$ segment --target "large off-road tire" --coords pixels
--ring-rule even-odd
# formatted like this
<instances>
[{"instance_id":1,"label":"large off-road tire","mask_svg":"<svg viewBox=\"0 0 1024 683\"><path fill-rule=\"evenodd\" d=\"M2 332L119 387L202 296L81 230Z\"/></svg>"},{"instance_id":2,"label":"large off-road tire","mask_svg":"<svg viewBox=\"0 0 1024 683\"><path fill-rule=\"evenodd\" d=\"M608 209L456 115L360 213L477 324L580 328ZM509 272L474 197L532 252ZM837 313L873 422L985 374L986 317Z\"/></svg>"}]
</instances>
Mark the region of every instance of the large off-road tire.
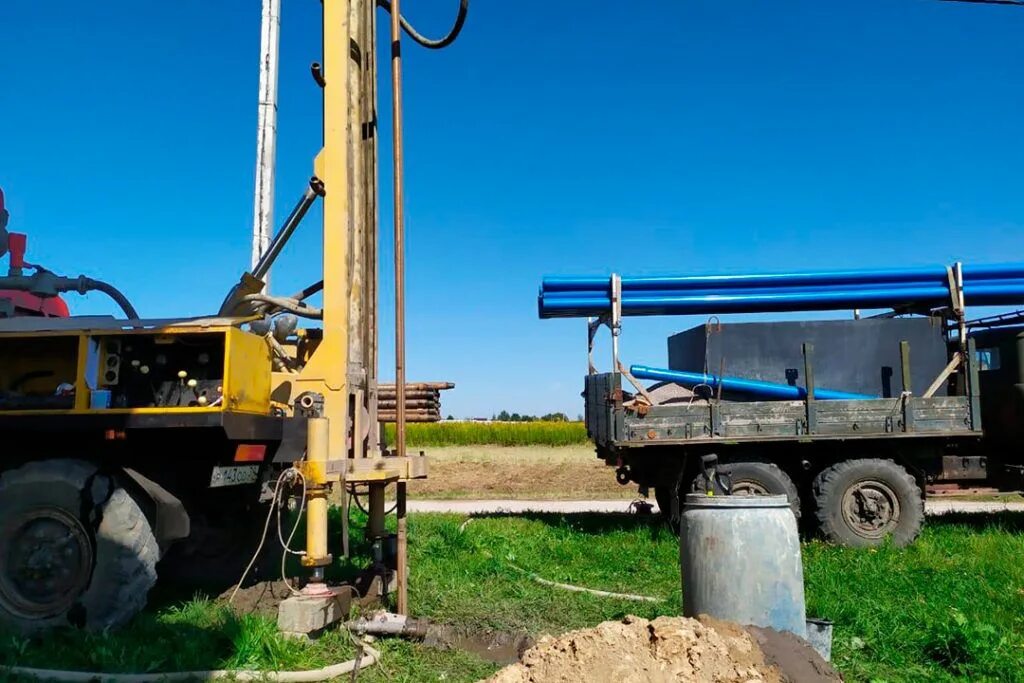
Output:
<instances>
[{"instance_id":1,"label":"large off-road tire","mask_svg":"<svg viewBox=\"0 0 1024 683\"><path fill-rule=\"evenodd\" d=\"M761 461L743 461L741 462L723 462L721 468L729 472L733 495L786 495L789 500L795 516L799 521L801 514L801 503L797 486L789 476L775 464ZM678 496L679 484L666 484L665 486L655 487L655 496L667 524L678 534L682 507ZM702 473L690 479L684 488L684 492L700 492L707 488L704 474Z\"/></svg>"},{"instance_id":2,"label":"large off-road tire","mask_svg":"<svg viewBox=\"0 0 1024 683\"><path fill-rule=\"evenodd\" d=\"M799 520L801 516L801 503L798 489L791 477L776 464L762 461L750 461L730 462L726 461L720 466L728 472L732 485L731 489L732 495L783 495L787 496L795 516Z\"/></svg>"},{"instance_id":3,"label":"large off-road tire","mask_svg":"<svg viewBox=\"0 0 1024 683\"><path fill-rule=\"evenodd\" d=\"M26 633L70 624L96 630L121 626L145 606L148 592L155 582L159 548L143 510L119 483L114 473L105 472L88 462L64 459L31 462L15 469L0 472L0 623Z\"/></svg>"},{"instance_id":4,"label":"large off-road tire","mask_svg":"<svg viewBox=\"0 0 1024 683\"><path fill-rule=\"evenodd\" d=\"M924 497L916 481L904 468L891 460L879 459L855 459L838 463L820 472L811 485L819 533L828 541L852 547L870 547L880 545L889 536L897 546L907 545L918 537L924 522Z\"/></svg>"}]
</instances>

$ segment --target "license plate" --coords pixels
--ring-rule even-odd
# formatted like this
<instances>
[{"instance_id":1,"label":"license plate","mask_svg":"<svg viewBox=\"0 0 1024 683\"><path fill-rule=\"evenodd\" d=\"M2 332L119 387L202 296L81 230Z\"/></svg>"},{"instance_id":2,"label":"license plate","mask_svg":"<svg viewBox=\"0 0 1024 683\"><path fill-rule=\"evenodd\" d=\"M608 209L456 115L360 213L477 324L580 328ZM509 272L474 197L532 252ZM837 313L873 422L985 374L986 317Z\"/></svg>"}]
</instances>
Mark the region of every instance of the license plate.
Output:
<instances>
[{"instance_id":1,"label":"license plate","mask_svg":"<svg viewBox=\"0 0 1024 683\"><path fill-rule=\"evenodd\" d=\"M251 484L256 483L258 479L259 471L259 465L242 465L238 466L214 466L210 482L210 488Z\"/></svg>"}]
</instances>

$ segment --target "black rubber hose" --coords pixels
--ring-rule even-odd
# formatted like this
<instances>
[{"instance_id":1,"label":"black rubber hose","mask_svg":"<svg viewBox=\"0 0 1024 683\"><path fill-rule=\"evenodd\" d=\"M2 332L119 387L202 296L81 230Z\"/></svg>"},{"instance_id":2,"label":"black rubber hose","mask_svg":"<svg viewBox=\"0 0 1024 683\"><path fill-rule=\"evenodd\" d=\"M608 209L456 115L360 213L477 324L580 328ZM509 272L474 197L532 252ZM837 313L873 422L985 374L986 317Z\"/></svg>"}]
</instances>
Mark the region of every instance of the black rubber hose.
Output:
<instances>
[{"instance_id":1,"label":"black rubber hose","mask_svg":"<svg viewBox=\"0 0 1024 683\"><path fill-rule=\"evenodd\" d=\"M402 28L416 43L429 49L441 49L451 44L457 38L463 27L468 11L469 0L460 0L459 10L452 28L447 35L439 39L429 39L416 31L403 15L399 17ZM392 8L389 0L376 0L378 6L390 13Z\"/></svg>"},{"instance_id":2,"label":"black rubber hose","mask_svg":"<svg viewBox=\"0 0 1024 683\"><path fill-rule=\"evenodd\" d=\"M82 278L85 291L98 291L104 293L116 302L126 315L129 320L138 320L139 316L136 310L125 296L117 289L111 285L105 282L88 278Z\"/></svg>"}]
</instances>

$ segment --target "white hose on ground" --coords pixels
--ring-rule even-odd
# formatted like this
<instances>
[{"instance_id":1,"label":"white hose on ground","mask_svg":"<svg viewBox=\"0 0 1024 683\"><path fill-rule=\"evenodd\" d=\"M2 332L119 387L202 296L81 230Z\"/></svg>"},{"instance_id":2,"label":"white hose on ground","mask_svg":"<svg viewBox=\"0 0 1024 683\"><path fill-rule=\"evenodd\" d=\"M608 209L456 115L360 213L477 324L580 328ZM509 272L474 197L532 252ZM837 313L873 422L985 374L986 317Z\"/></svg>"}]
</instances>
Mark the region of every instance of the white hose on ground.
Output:
<instances>
[{"instance_id":1,"label":"white hose on ground","mask_svg":"<svg viewBox=\"0 0 1024 683\"><path fill-rule=\"evenodd\" d=\"M603 597L643 602L660 603L663 599L655 597L633 594L611 592L552 581L508 562L507 565L519 572L524 574L539 584L568 591L585 593ZM475 518L470 516L459 527L459 532L463 533L467 527Z\"/></svg>"},{"instance_id":2,"label":"white hose on ground","mask_svg":"<svg viewBox=\"0 0 1024 683\"><path fill-rule=\"evenodd\" d=\"M526 575L534 581L543 585L568 591L586 593L602 597L643 602L659 603L664 601L660 598L635 594L611 592L568 584L556 582L547 579L510 563L507 565Z\"/></svg>"},{"instance_id":3,"label":"white hose on ground","mask_svg":"<svg viewBox=\"0 0 1024 683\"><path fill-rule=\"evenodd\" d=\"M267 672L244 670L219 670L140 674L110 674L91 672L65 671L12 666L0 666L0 674L13 674L45 681L57 681L61 683L161 683L171 681L215 680L222 679L242 681L266 681L284 683L312 683L329 680L348 674L357 669L361 670L378 663L381 653L368 645L362 644L364 655L360 658L314 670Z\"/></svg>"}]
</instances>

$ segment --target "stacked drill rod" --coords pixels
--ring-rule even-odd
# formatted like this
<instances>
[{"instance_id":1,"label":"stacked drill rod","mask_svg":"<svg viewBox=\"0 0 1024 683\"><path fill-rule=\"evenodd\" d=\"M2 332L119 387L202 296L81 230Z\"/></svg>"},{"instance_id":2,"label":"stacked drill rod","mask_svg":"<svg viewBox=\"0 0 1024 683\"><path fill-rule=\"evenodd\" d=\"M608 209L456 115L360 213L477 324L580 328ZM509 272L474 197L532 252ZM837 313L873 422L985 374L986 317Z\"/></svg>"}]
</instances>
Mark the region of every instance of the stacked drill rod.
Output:
<instances>
[{"instance_id":1,"label":"stacked drill rod","mask_svg":"<svg viewBox=\"0 0 1024 683\"><path fill-rule=\"evenodd\" d=\"M921 268L741 275L621 277L621 313L628 316L733 313L753 313L828 310L899 308L931 309L948 306L952 297L951 287L958 281L954 269L939 266ZM541 318L601 316L612 309L613 277L556 276L544 278L539 295L539 313ZM998 265L962 266L962 278L965 302L972 305L996 305L1024 303L1024 262Z\"/></svg>"},{"instance_id":2,"label":"stacked drill rod","mask_svg":"<svg viewBox=\"0 0 1024 683\"><path fill-rule=\"evenodd\" d=\"M441 412L440 391L454 388L454 383L444 382L422 382L420 383L406 383L405 391L406 420L410 422L436 422L442 419ZM378 388L378 422L396 422L397 397L396 384L380 384Z\"/></svg>"}]
</instances>

